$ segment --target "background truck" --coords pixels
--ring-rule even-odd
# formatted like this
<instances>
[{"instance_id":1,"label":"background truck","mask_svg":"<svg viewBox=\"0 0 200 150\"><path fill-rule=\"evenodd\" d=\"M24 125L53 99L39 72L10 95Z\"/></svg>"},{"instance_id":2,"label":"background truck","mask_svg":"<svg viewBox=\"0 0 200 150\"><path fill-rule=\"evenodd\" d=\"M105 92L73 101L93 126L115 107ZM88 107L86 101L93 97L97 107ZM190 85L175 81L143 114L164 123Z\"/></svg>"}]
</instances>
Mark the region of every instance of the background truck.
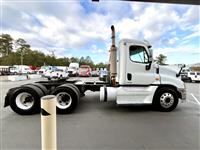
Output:
<instances>
[{"instance_id":1,"label":"background truck","mask_svg":"<svg viewBox=\"0 0 200 150\"><path fill-rule=\"evenodd\" d=\"M79 77L90 77L91 75L91 69L89 65L81 65L79 69Z\"/></svg>"},{"instance_id":2,"label":"background truck","mask_svg":"<svg viewBox=\"0 0 200 150\"><path fill-rule=\"evenodd\" d=\"M51 71L55 68L52 66L40 66L42 67L38 70L37 74L39 74L43 76L44 76L47 71Z\"/></svg>"},{"instance_id":3,"label":"background truck","mask_svg":"<svg viewBox=\"0 0 200 150\"><path fill-rule=\"evenodd\" d=\"M99 80L102 81L106 81L108 76L108 72L106 68L101 68L99 72Z\"/></svg>"},{"instance_id":4,"label":"background truck","mask_svg":"<svg viewBox=\"0 0 200 150\"><path fill-rule=\"evenodd\" d=\"M10 71L12 67L13 69L13 66L0 66L0 76L3 75L8 75L12 74Z\"/></svg>"},{"instance_id":5,"label":"background truck","mask_svg":"<svg viewBox=\"0 0 200 150\"><path fill-rule=\"evenodd\" d=\"M61 70L63 69L58 69L58 68L55 70L50 72L48 78L48 80L55 79L68 79L68 72L66 71Z\"/></svg>"},{"instance_id":6,"label":"background truck","mask_svg":"<svg viewBox=\"0 0 200 150\"><path fill-rule=\"evenodd\" d=\"M187 75L189 82L200 82L200 72L191 72L193 71L189 72L188 71Z\"/></svg>"},{"instance_id":7,"label":"background truck","mask_svg":"<svg viewBox=\"0 0 200 150\"><path fill-rule=\"evenodd\" d=\"M114 26L111 26L112 36L112 43L110 51L109 68L109 77L107 82L85 82L80 80L68 81L59 80L57 81L42 81L32 84L28 84L13 88L9 90L5 98L5 102L4 107L9 106L17 113L23 115L32 114L40 112L40 97L49 94L56 95L57 99L57 113L65 114L73 112L76 108L80 100L80 96L84 96L85 91L89 90L94 91L100 91L100 101L115 101L119 105L146 104L150 104L158 110L167 112L175 109L179 101L179 99L183 101L186 100L186 91L184 82L180 78L181 69L178 73L170 68L165 68L154 63L153 58L153 53L150 43L136 40L124 39L120 40L118 48L115 45L115 31Z\"/></svg>"},{"instance_id":8,"label":"background truck","mask_svg":"<svg viewBox=\"0 0 200 150\"><path fill-rule=\"evenodd\" d=\"M79 63L70 63L68 70L69 76L78 76L79 70Z\"/></svg>"},{"instance_id":9,"label":"background truck","mask_svg":"<svg viewBox=\"0 0 200 150\"><path fill-rule=\"evenodd\" d=\"M14 65L10 70L11 73L14 74L29 74L34 73L34 69L33 71L29 66L25 65Z\"/></svg>"}]
</instances>

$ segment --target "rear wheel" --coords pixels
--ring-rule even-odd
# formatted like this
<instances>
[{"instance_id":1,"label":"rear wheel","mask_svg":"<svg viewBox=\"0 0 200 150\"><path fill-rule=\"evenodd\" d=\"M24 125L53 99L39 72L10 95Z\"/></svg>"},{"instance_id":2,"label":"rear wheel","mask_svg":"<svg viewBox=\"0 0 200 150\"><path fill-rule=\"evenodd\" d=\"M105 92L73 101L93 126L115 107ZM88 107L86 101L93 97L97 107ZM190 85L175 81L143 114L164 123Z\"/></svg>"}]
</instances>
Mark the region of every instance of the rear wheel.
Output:
<instances>
[{"instance_id":1,"label":"rear wheel","mask_svg":"<svg viewBox=\"0 0 200 150\"><path fill-rule=\"evenodd\" d=\"M17 88L10 93L10 97L9 102L10 100L10 106L14 112L15 112L22 115L29 115L37 113L41 112L40 111L40 99L43 95L42 91L38 88L31 85L27 85L22 87Z\"/></svg>"},{"instance_id":2,"label":"rear wheel","mask_svg":"<svg viewBox=\"0 0 200 150\"><path fill-rule=\"evenodd\" d=\"M71 113L75 110L77 106L79 101L80 95L77 91L76 87L75 89L71 84L65 84L63 85L62 85L56 88L52 93L54 95L56 95L57 99L57 113L62 114L67 114Z\"/></svg>"},{"instance_id":3,"label":"rear wheel","mask_svg":"<svg viewBox=\"0 0 200 150\"><path fill-rule=\"evenodd\" d=\"M40 88L44 95L47 95L49 92L45 86L39 83L33 83L29 84L26 84L21 86L31 85L35 86L39 88Z\"/></svg>"},{"instance_id":4,"label":"rear wheel","mask_svg":"<svg viewBox=\"0 0 200 150\"><path fill-rule=\"evenodd\" d=\"M158 92L157 90L154 100L154 103L153 103L155 107L161 111L166 112L167 112L171 111L175 109L178 103L178 97L176 93L173 89L167 88L161 88L161 90L160 88Z\"/></svg>"}]
</instances>

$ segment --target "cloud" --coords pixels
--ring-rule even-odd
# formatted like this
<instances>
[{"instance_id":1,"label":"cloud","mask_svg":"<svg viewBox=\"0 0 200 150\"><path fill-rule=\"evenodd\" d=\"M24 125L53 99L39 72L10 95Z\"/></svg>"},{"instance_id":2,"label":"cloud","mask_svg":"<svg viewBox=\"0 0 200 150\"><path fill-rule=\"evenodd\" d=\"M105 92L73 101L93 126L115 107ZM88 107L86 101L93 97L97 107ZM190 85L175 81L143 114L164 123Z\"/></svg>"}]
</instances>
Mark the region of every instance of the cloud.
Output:
<instances>
[{"instance_id":1,"label":"cloud","mask_svg":"<svg viewBox=\"0 0 200 150\"><path fill-rule=\"evenodd\" d=\"M102 58L110 47L110 27L113 23L116 26L117 40L124 38L139 39L141 40L146 39L159 50L157 51L166 53L175 52L182 49L181 48L175 49L173 48L185 43L190 43L191 39L199 39L199 7L197 6L176 5L168 4L143 3L135 2L131 3L127 2L107 2L94 3L82 1L81 2L75 1L76 2L69 1L71 2L51 2L47 3L43 2L25 2L21 3L13 2L3 3L3 31L10 34L16 39L20 37L25 39L30 44L34 47L46 52L46 49L55 49L57 54L60 56L69 55L73 55L75 50L79 51L87 49L88 45L92 54ZM186 48L190 48L190 44L184 49L189 53Z\"/></svg>"},{"instance_id":2,"label":"cloud","mask_svg":"<svg viewBox=\"0 0 200 150\"><path fill-rule=\"evenodd\" d=\"M119 29L120 33L119 34L119 38L130 38L143 39L141 38L148 40L154 44L159 42L165 34L173 29L177 26L178 21L180 17L177 13L177 12L173 10L168 6L161 5L161 6L156 5L151 5L151 6L144 8L142 6L138 8L137 7L132 9L134 10L136 9L136 13L138 13L137 11L141 11L144 12L140 14L137 18L138 19L132 18L124 18L116 25ZM166 18L170 18L171 19L166 19Z\"/></svg>"},{"instance_id":3,"label":"cloud","mask_svg":"<svg viewBox=\"0 0 200 150\"><path fill-rule=\"evenodd\" d=\"M101 49L96 46L98 45L92 45L91 48L91 52L94 54L98 54L96 55L101 54L106 54L107 56L108 52L109 51Z\"/></svg>"},{"instance_id":4,"label":"cloud","mask_svg":"<svg viewBox=\"0 0 200 150\"><path fill-rule=\"evenodd\" d=\"M180 54L185 53L190 54L195 53L200 55L200 52L198 47L194 47L186 45L185 46L171 47L160 48L156 48L154 51L154 57L158 56L160 54L168 55L172 53L175 53Z\"/></svg>"},{"instance_id":5,"label":"cloud","mask_svg":"<svg viewBox=\"0 0 200 150\"><path fill-rule=\"evenodd\" d=\"M181 22L187 24L185 25L193 23L197 21L199 22L200 16L200 7L198 6L192 6L188 9L187 10L182 16L182 19L180 20Z\"/></svg>"}]
</instances>

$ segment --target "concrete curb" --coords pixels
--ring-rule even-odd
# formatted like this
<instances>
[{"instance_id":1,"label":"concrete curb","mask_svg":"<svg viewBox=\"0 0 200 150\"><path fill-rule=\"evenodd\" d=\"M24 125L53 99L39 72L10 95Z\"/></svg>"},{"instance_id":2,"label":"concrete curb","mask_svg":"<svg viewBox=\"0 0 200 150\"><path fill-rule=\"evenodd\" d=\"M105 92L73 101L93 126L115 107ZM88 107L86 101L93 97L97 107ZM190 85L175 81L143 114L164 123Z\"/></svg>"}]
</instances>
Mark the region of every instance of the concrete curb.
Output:
<instances>
[{"instance_id":1,"label":"concrete curb","mask_svg":"<svg viewBox=\"0 0 200 150\"><path fill-rule=\"evenodd\" d=\"M28 76L26 75L12 75L14 76L9 76L8 75L7 80L12 81L18 81L27 80L28 78Z\"/></svg>"}]
</instances>

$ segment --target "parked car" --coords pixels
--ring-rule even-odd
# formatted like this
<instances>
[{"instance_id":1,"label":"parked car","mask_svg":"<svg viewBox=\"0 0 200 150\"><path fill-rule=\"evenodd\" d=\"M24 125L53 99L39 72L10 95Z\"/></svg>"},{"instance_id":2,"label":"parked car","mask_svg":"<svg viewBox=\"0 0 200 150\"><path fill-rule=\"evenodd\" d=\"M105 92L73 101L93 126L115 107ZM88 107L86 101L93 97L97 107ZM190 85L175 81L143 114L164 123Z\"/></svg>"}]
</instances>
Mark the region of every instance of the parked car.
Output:
<instances>
[{"instance_id":1,"label":"parked car","mask_svg":"<svg viewBox=\"0 0 200 150\"><path fill-rule=\"evenodd\" d=\"M51 66L46 69L48 70L45 70L45 72L43 74L44 77L49 78L51 77L51 73L57 70L58 70L55 66Z\"/></svg>"},{"instance_id":2,"label":"parked car","mask_svg":"<svg viewBox=\"0 0 200 150\"><path fill-rule=\"evenodd\" d=\"M94 77L98 77L99 76L99 72L97 70L93 70L91 73L91 76Z\"/></svg>"},{"instance_id":3,"label":"parked car","mask_svg":"<svg viewBox=\"0 0 200 150\"><path fill-rule=\"evenodd\" d=\"M196 82L200 82L200 72L188 72L188 77L190 82L194 82L192 81Z\"/></svg>"},{"instance_id":4,"label":"parked car","mask_svg":"<svg viewBox=\"0 0 200 150\"><path fill-rule=\"evenodd\" d=\"M181 80L185 82L190 81L190 78L188 76L188 72L190 72L190 69L182 69L180 76L181 76Z\"/></svg>"},{"instance_id":5,"label":"parked car","mask_svg":"<svg viewBox=\"0 0 200 150\"><path fill-rule=\"evenodd\" d=\"M57 68L54 66L40 66L42 67L38 70L37 74L39 74L45 77L50 75L49 74L49 73L56 70Z\"/></svg>"},{"instance_id":6,"label":"parked car","mask_svg":"<svg viewBox=\"0 0 200 150\"><path fill-rule=\"evenodd\" d=\"M79 76L82 77L90 77L91 75L91 69L89 65L81 65L79 69Z\"/></svg>"},{"instance_id":7,"label":"parked car","mask_svg":"<svg viewBox=\"0 0 200 150\"><path fill-rule=\"evenodd\" d=\"M48 80L55 79L67 79L69 77L67 72L60 69L56 69L58 70L52 71L50 72L48 78L47 76Z\"/></svg>"},{"instance_id":8,"label":"parked car","mask_svg":"<svg viewBox=\"0 0 200 150\"><path fill-rule=\"evenodd\" d=\"M106 81L107 80L108 72L105 68L103 71L103 69L99 71L99 80L102 81Z\"/></svg>"}]
</instances>

